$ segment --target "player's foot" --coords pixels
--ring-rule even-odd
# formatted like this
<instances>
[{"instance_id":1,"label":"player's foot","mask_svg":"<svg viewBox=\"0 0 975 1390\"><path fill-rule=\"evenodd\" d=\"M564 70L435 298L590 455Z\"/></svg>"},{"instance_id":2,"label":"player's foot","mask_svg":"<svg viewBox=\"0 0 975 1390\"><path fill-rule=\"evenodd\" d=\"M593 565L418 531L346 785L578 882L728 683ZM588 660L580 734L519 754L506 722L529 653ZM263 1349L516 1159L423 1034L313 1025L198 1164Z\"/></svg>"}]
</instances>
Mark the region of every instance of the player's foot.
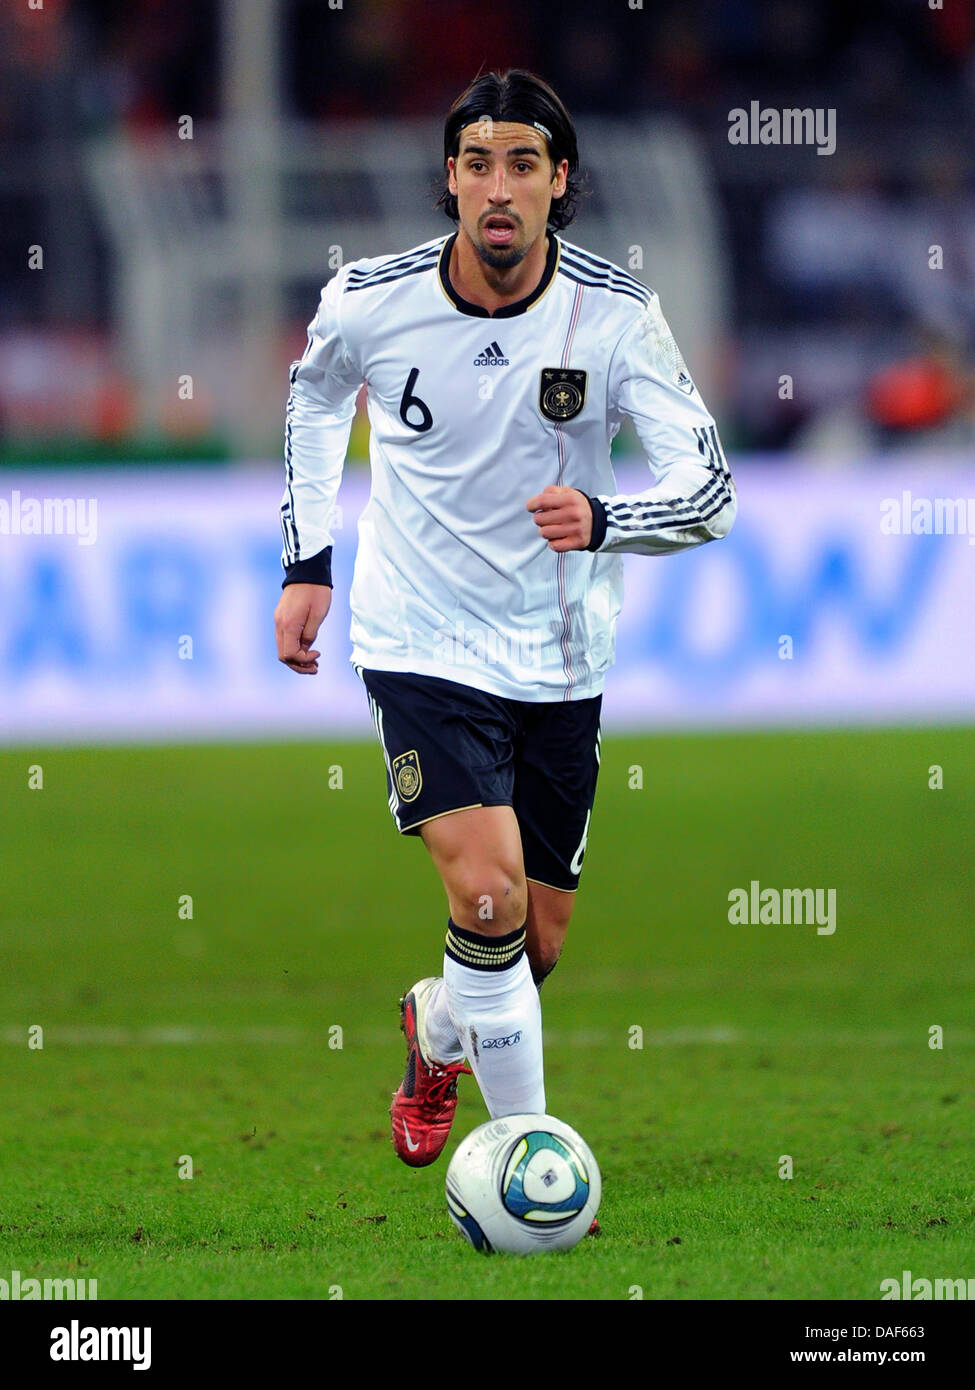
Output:
<instances>
[{"instance_id":1,"label":"player's foot","mask_svg":"<svg viewBox=\"0 0 975 1390\"><path fill-rule=\"evenodd\" d=\"M457 1104L457 1079L462 1074L472 1075L471 1070L460 1062L441 1064L430 1058L425 1035L425 1008L431 992L441 982L437 976L419 981L401 1000L401 1026L407 1041L407 1061L404 1079L393 1097L390 1109L393 1143L397 1154L408 1166L419 1167L429 1165L438 1158L447 1141Z\"/></svg>"}]
</instances>

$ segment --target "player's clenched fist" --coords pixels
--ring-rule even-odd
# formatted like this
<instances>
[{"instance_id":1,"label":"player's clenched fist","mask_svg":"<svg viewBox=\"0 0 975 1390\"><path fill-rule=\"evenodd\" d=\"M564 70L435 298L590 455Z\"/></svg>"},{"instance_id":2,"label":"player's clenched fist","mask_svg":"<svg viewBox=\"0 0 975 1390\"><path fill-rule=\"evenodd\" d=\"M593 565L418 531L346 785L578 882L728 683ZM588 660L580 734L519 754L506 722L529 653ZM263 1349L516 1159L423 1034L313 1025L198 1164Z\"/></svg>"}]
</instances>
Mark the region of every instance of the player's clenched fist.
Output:
<instances>
[{"instance_id":1,"label":"player's clenched fist","mask_svg":"<svg viewBox=\"0 0 975 1390\"><path fill-rule=\"evenodd\" d=\"M591 506L587 496L577 489L550 485L526 503L526 508L534 514L534 521L541 535L548 543L550 549L560 552L586 549L591 540L593 518Z\"/></svg>"},{"instance_id":2,"label":"player's clenched fist","mask_svg":"<svg viewBox=\"0 0 975 1390\"><path fill-rule=\"evenodd\" d=\"M296 583L284 587L274 615L278 659L300 674L317 674L320 652L311 648L321 624L329 610L332 592L330 587L318 584Z\"/></svg>"}]
</instances>

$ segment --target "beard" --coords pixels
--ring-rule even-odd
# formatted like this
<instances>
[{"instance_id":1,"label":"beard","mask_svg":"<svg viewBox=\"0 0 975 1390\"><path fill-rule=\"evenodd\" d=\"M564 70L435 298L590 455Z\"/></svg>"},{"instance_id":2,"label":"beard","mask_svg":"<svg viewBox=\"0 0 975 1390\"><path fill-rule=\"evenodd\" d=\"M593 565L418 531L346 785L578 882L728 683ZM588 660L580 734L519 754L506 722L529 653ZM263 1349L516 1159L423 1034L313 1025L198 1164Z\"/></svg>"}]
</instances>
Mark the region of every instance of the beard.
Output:
<instances>
[{"instance_id":1,"label":"beard","mask_svg":"<svg viewBox=\"0 0 975 1390\"><path fill-rule=\"evenodd\" d=\"M518 265L526 256L528 248L514 246L498 247L484 244L478 241L473 243L478 256L485 264L496 270L504 270Z\"/></svg>"},{"instance_id":2,"label":"beard","mask_svg":"<svg viewBox=\"0 0 975 1390\"><path fill-rule=\"evenodd\" d=\"M479 258L484 264L496 270L504 270L512 268L523 261L530 247L513 245L505 246L494 246L479 237L471 241ZM516 234L524 232L520 218L512 214L503 214L510 217L515 226Z\"/></svg>"}]
</instances>

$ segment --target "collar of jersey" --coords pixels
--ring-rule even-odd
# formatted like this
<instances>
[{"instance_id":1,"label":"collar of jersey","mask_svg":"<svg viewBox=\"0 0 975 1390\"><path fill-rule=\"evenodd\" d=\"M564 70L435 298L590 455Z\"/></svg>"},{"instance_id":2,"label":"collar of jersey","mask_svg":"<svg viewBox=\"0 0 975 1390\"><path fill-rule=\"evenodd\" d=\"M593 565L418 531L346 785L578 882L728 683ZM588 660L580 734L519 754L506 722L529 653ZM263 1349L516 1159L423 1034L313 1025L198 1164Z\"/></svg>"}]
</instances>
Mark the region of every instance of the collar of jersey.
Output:
<instances>
[{"instance_id":1,"label":"collar of jersey","mask_svg":"<svg viewBox=\"0 0 975 1390\"><path fill-rule=\"evenodd\" d=\"M468 315L485 318L506 318L519 315L527 311L546 291L554 278L559 260L560 246L558 239L554 234L549 233L549 243L545 266L539 283L531 293L522 299L501 307L491 313L484 307L464 299L456 290L449 278L448 269L453 247L458 234L456 232L447 238L441 253L438 268L441 285L446 295L459 311Z\"/></svg>"}]
</instances>

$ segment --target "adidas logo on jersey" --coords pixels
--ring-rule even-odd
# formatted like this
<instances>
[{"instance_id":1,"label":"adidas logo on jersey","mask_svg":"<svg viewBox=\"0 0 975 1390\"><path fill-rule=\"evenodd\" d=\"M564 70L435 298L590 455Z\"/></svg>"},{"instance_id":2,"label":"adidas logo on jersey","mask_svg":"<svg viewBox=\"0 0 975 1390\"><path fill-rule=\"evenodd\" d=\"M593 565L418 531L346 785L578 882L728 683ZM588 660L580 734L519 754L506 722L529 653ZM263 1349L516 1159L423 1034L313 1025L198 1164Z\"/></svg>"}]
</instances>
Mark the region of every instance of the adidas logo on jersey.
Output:
<instances>
[{"instance_id":1,"label":"adidas logo on jersey","mask_svg":"<svg viewBox=\"0 0 975 1390\"><path fill-rule=\"evenodd\" d=\"M510 365L510 360L503 355L503 349L494 341L473 361L473 366L505 366Z\"/></svg>"}]
</instances>

